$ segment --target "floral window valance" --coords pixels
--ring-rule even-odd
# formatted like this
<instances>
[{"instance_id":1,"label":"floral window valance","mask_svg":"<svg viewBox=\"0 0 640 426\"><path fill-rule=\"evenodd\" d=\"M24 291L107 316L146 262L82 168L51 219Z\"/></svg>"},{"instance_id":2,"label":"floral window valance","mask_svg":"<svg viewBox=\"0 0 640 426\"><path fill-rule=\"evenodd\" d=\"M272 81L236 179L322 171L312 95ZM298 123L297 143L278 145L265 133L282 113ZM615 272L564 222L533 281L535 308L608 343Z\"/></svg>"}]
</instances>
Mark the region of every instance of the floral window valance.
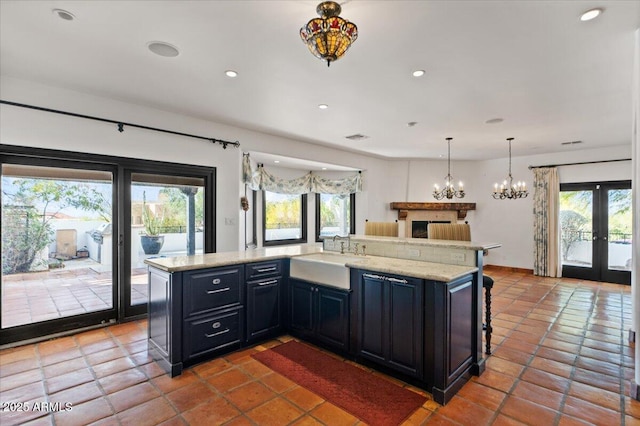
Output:
<instances>
[{"instance_id":1,"label":"floral window valance","mask_svg":"<svg viewBox=\"0 0 640 426\"><path fill-rule=\"evenodd\" d=\"M251 190L266 190L272 192L292 195L310 193L310 192L337 195L347 195L362 191L362 182L361 173L341 179L327 179L311 172L297 178L291 179L283 179L276 176L267 171L262 165L254 166L251 161L248 154L244 154L243 159L243 181Z\"/></svg>"}]
</instances>

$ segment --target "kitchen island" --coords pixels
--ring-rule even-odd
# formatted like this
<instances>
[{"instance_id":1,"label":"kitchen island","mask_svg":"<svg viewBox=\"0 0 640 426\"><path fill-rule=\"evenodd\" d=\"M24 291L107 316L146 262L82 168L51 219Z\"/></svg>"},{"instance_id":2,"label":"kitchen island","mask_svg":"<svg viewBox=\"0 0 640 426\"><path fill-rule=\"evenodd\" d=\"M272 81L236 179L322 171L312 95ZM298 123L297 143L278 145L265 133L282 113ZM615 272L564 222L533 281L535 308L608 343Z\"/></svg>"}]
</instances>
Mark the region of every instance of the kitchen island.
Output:
<instances>
[{"instance_id":1,"label":"kitchen island","mask_svg":"<svg viewBox=\"0 0 640 426\"><path fill-rule=\"evenodd\" d=\"M334 285L323 276L300 278L290 273L290 264L334 250L336 246L303 245L261 249L249 251L148 259L149 271L149 352L171 376L179 375L183 368L285 333L304 339L381 370L421 387L432 393L437 402L445 404L471 376L481 374L484 369L482 350L482 250L498 246L493 244L470 244L466 242L411 242L409 255L415 258L427 252L454 259L454 264L376 255L344 255L344 263L335 267L347 268L349 281L346 287ZM407 244L406 241L376 241L362 237L375 250L388 250L384 245ZM343 256L333 251L331 258ZM353 235L351 241L363 239ZM451 252L461 250L465 255Z\"/></svg>"}]
</instances>

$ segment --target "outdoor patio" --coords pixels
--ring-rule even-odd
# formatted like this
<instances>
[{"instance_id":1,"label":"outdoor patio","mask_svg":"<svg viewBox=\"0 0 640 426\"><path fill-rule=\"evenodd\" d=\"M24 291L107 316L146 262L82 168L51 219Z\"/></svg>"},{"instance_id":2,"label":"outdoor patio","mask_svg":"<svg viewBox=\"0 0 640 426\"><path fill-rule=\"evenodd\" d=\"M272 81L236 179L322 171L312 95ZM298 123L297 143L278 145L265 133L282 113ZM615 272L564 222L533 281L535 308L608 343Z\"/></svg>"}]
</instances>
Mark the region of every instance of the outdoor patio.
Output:
<instances>
[{"instance_id":1,"label":"outdoor patio","mask_svg":"<svg viewBox=\"0 0 640 426\"><path fill-rule=\"evenodd\" d=\"M76 259L64 262L65 267L42 272L22 273L2 276L2 328L6 328L107 309L112 308L112 271L100 272L105 267L90 259ZM132 286L131 301L133 305L147 302L147 270L143 267L132 270Z\"/></svg>"}]
</instances>

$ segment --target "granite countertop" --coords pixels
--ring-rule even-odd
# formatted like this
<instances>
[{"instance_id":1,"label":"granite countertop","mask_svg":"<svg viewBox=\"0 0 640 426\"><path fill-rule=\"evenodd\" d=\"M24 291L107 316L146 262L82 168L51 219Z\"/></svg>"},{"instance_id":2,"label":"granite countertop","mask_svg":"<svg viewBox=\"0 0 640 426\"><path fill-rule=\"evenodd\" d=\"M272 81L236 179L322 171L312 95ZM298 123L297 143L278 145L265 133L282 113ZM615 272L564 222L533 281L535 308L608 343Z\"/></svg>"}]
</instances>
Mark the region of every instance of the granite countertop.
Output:
<instances>
[{"instance_id":1,"label":"granite countertop","mask_svg":"<svg viewBox=\"0 0 640 426\"><path fill-rule=\"evenodd\" d=\"M176 272L248 263L264 261L283 258L288 258L308 254L319 253L323 251L321 244L302 244L300 245L294 245L275 247L270 247L243 251L212 253L202 254L187 256L187 255L171 257L161 257L144 259L146 264L168 272Z\"/></svg>"},{"instance_id":2,"label":"granite countertop","mask_svg":"<svg viewBox=\"0 0 640 426\"><path fill-rule=\"evenodd\" d=\"M446 282L452 281L461 277L478 271L477 267L462 266L430 262L375 256L363 256L361 260L349 260L344 264L348 267L362 269L378 272L395 274L424 279Z\"/></svg>"},{"instance_id":3,"label":"granite countertop","mask_svg":"<svg viewBox=\"0 0 640 426\"><path fill-rule=\"evenodd\" d=\"M188 256L161 257L146 259L145 264L169 272L176 272L257 262L322 253L324 249L319 245L306 245L271 247L245 251L213 253ZM403 275L418 278L447 282L477 271L477 267L462 266L377 256L361 256L345 255L345 267L364 269L375 272ZM337 252L325 252L333 255L342 256Z\"/></svg>"},{"instance_id":4,"label":"granite countertop","mask_svg":"<svg viewBox=\"0 0 640 426\"><path fill-rule=\"evenodd\" d=\"M440 240L435 239L415 238L393 237L362 235L351 235L350 237L351 241L374 243L379 242L394 242L397 244L402 244L420 246L426 246L446 248L454 248L472 250L486 250L501 247L501 244L497 243L485 243L470 241Z\"/></svg>"}]
</instances>

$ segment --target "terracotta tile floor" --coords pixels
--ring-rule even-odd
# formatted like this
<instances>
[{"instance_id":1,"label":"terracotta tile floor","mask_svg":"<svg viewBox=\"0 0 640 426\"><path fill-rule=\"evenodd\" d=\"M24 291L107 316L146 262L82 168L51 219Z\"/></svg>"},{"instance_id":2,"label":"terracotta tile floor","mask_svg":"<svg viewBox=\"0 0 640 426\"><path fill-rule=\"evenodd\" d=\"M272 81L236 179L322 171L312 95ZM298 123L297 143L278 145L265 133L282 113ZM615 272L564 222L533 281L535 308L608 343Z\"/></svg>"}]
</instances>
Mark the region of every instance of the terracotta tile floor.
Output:
<instances>
[{"instance_id":1,"label":"terracotta tile floor","mask_svg":"<svg viewBox=\"0 0 640 426\"><path fill-rule=\"evenodd\" d=\"M112 304L112 272L98 272L89 266L50 270L42 272L21 273L2 276L2 324L5 328L96 311L111 308ZM147 302L147 268L132 269L132 285L131 300L133 305ZM95 262L85 259L81 259L82 264L90 264ZM68 261L67 265L78 261Z\"/></svg>"},{"instance_id":2,"label":"terracotta tile floor","mask_svg":"<svg viewBox=\"0 0 640 426\"><path fill-rule=\"evenodd\" d=\"M250 357L251 353L279 344L276 340L189 368L179 377L171 379L148 357L146 350L146 322L141 321L117 325L36 344L0 351L0 402L62 404L52 410L0 413L0 424L57 425L156 425L198 424L255 425L345 425L362 424L355 417L267 368ZM494 354L488 358L486 372L465 385L449 404L443 407L430 399L407 420L405 424L472 425L633 425L640 424L640 403L627 397L634 368L633 351L625 341L631 318L630 287L565 279L546 279L518 273L488 271L496 281L493 292L494 332ZM70 404L70 411L59 411L66 403Z\"/></svg>"}]
</instances>

